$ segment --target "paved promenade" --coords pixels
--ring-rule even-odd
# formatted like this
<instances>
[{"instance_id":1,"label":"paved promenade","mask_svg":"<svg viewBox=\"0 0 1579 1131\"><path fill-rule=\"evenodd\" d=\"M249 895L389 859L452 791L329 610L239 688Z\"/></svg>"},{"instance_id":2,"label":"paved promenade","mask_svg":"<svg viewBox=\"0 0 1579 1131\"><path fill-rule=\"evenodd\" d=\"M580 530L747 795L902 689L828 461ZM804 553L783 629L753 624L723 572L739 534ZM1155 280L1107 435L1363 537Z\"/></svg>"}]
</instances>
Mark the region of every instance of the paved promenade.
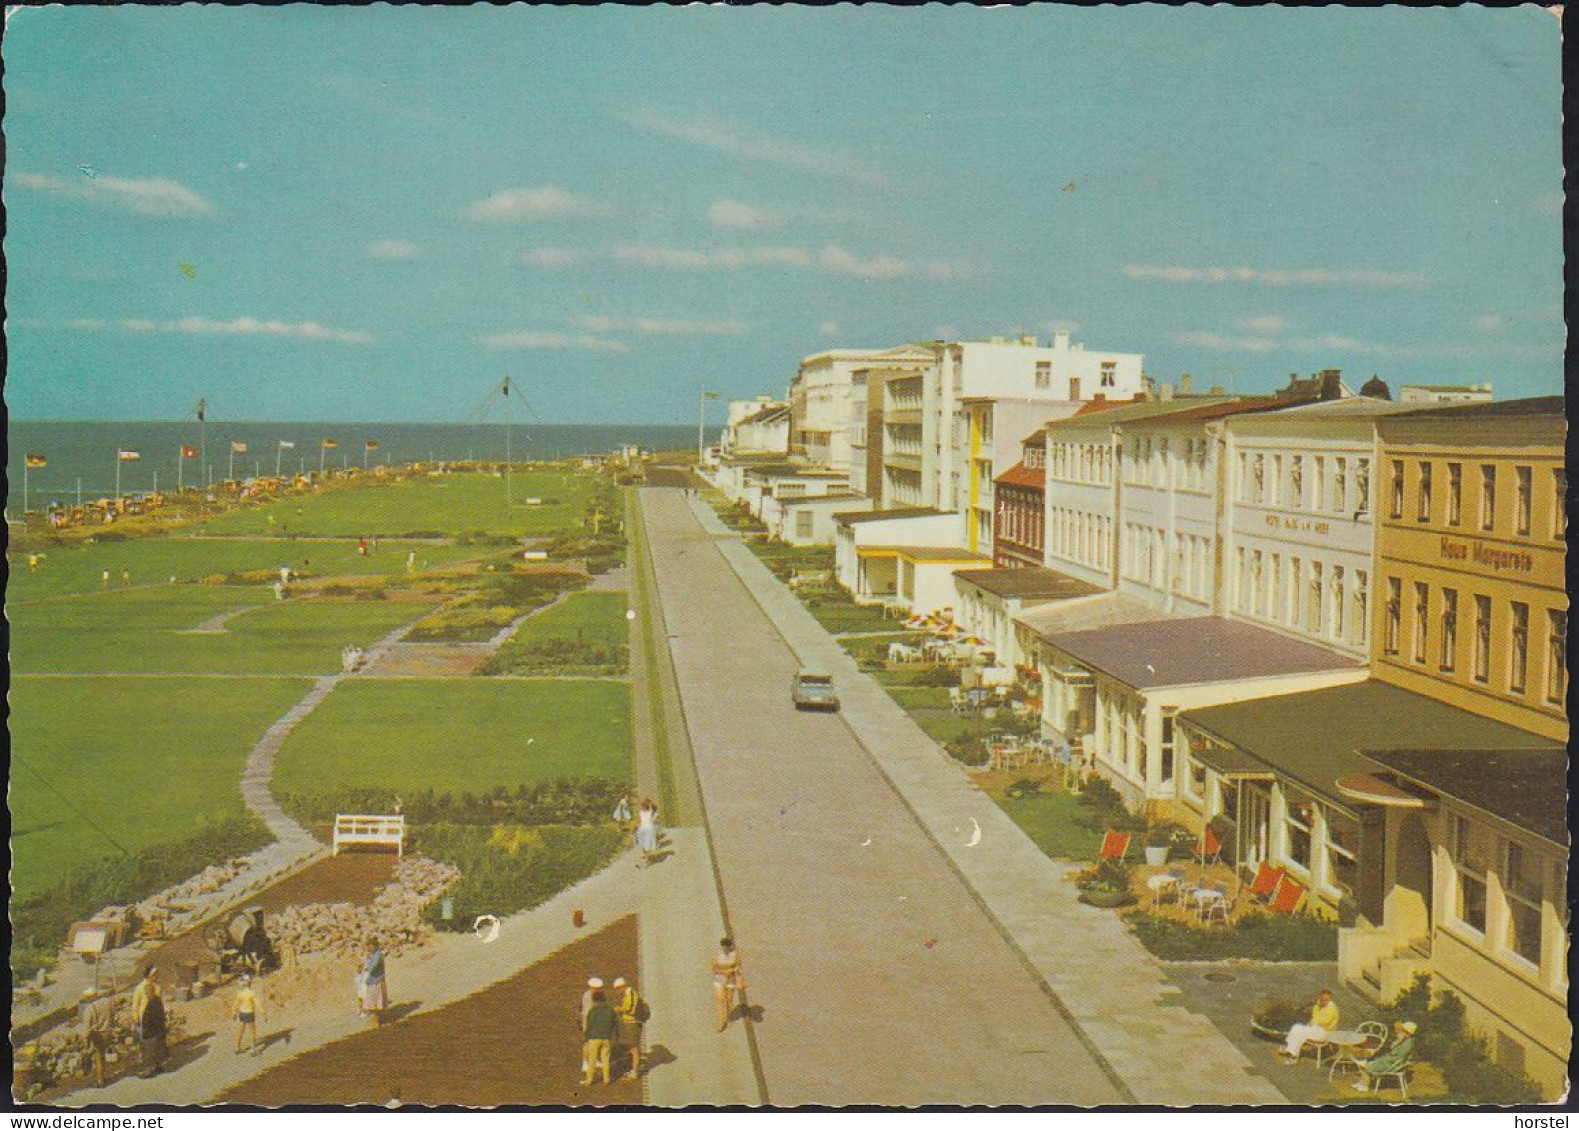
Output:
<instances>
[{"instance_id":1,"label":"paved promenade","mask_svg":"<svg viewBox=\"0 0 1579 1131\"><path fill-rule=\"evenodd\" d=\"M767 1098L772 1104L1103 1104L1127 1099L982 907L838 715L797 713L789 703L789 682L798 660L676 490L646 490L643 504L669 641L730 920L742 955Z\"/></svg>"},{"instance_id":2,"label":"paved promenade","mask_svg":"<svg viewBox=\"0 0 1579 1131\"><path fill-rule=\"evenodd\" d=\"M1080 905L1064 864L1051 861L936 746L870 677L866 676L821 626L699 499L689 509L775 631L802 664L833 672L843 700L842 721L859 741L870 767L897 792L912 823L918 822L934 852L946 858L951 878L964 880L973 901L972 912L1006 940L1042 999L1056 1004L1062 1029L1070 1018L1082 1041L1095 1048L1119 1084L1110 1102L1153 1104L1276 1104L1288 1101L1203 1015L1186 1010L1160 964L1127 932L1114 912ZM1068 1092L1070 1082L1093 1074L1071 1057L1054 1085L1041 1093L1040 1102L1088 1103ZM978 825L983 833L973 848L967 842ZM1022 1102L1004 1093L997 1102ZM705 559L697 546L687 556Z\"/></svg>"}]
</instances>

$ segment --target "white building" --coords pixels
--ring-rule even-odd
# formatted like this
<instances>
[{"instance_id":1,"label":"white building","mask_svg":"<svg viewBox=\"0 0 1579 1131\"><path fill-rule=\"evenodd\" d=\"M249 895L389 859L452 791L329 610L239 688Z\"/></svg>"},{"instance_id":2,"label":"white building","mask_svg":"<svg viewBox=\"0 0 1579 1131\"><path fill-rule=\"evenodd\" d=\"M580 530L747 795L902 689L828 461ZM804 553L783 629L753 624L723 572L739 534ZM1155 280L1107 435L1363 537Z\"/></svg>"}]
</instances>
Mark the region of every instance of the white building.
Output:
<instances>
[{"instance_id":1,"label":"white building","mask_svg":"<svg viewBox=\"0 0 1579 1131\"><path fill-rule=\"evenodd\" d=\"M720 453L723 458L745 453L766 453L783 455L788 452L789 403L765 397L731 401L729 405L729 419L721 438Z\"/></svg>"},{"instance_id":2,"label":"white building","mask_svg":"<svg viewBox=\"0 0 1579 1131\"><path fill-rule=\"evenodd\" d=\"M1425 384L1401 385L1399 389L1399 403L1416 406L1464 403L1487 402L1493 401L1493 388L1490 382L1465 385L1447 385Z\"/></svg>"},{"instance_id":3,"label":"white building","mask_svg":"<svg viewBox=\"0 0 1579 1131\"><path fill-rule=\"evenodd\" d=\"M1229 470L1224 507L1224 611L1229 615L1360 657L1368 655L1373 594L1374 515L1377 492L1378 443L1375 420L1416 406L1367 398L1348 398L1232 417L1222 425Z\"/></svg>"},{"instance_id":4,"label":"white building","mask_svg":"<svg viewBox=\"0 0 1579 1131\"><path fill-rule=\"evenodd\" d=\"M885 365L917 364L926 362L930 355L911 347L884 350L840 349L814 354L803 360L788 390L791 415L788 444L790 454L817 465L848 473L851 467L855 403L852 390L857 371ZM864 403L860 415L865 419Z\"/></svg>"},{"instance_id":5,"label":"white building","mask_svg":"<svg viewBox=\"0 0 1579 1131\"><path fill-rule=\"evenodd\" d=\"M841 513L834 515L837 581L859 603L892 605L909 604L901 599L901 551L940 547L950 551L942 558L932 558L924 566L929 597L936 589L930 576L940 566L947 565L946 597L941 604L952 605L952 569L982 566L989 563L977 556L949 548L943 539L954 530L959 517L923 507L859 513ZM913 592L916 554L908 554Z\"/></svg>"}]
</instances>

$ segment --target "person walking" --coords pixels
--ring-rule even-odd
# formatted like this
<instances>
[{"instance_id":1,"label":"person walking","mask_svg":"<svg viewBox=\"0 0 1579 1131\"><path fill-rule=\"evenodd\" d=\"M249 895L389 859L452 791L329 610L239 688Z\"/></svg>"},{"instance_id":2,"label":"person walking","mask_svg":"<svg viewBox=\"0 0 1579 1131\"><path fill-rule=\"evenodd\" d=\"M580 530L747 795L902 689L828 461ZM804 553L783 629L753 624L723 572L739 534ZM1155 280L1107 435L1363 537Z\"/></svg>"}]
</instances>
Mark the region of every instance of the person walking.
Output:
<instances>
[{"instance_id":1,"label":"person walking","mask_svg":"<svg viewBox=\"0 0 1579 1131\"><path fill-rule=\"evenodd\" d=\"M627 796L622 792L612 813L612 819L624 830L629 826L632 820L632 813Z\"/></svg>"},{"instance_id":2,"label":"person walking","mask_svg":"<svg viewBox=\"0 0 1579 1131\"><path fill-rule=\"evenodd\" d=\"M1289 1031L1282 1053L1288 1063L1296 1063L1304 1045L1308 1042L1322 1042L1326 1040L1327 1034L1337 1028L1339 1021L1339 1010L1330 991L1325 989L1318 994L1312 1009L1309 1023L1293 1025Z\"/></svg>"},{"instance_id":3,"label":"person walking","mask_svg":"<svg viewBox=\"0 0 1579 1131\"><path fill-rule=\"evenodd\" d=\"M600 989L592 991L591 1002L583 1026L584 1043L583 1050L583 1085L591 1085L595 1073L601 1073L603 1085L607 1086L610 1082L611 1045L615 1034L616 1020L614 1010L609 1006L605 993Z\"/></svg>"},{"instance_id":4,"label":"person walking","mask_svg":"<svg viewBox=\"0 0 1579 1131\"><path fill-rule=\"evenodd\" d=\"M603 989L604 983L601 978L594 976L588 978L580 1001L580 1027L582 1034L583 1053L582 1066L583 1073L588 1072L588 1063L585 1056L585 1030L587 1019L594 1002L594 995Z\"/></svg>"},{"instance_id":5,"label":"person walking","mask_svg":"<svg viewBox=\"0 0 1579 1131\"><path fill-rule=\"evenodd\" d=\"M617 977L613 983L614 995L613 1007L618 1021L618 1039L620 1046L629 1052L628 1079L638 1079L640 1072L643 1028L648 1012L646 1004L634 986L630 985L624 977Z\"/></svg>"},{"instance_id":6,"label":"person walking","mask_svg":"<svg viewBox=\"0 0 1579 1131\"><path fill-rule=\"evenodd\" d=\"M81 1018L95 1083L99 1087L105 1087L106 1065L106 1054L113 1043L113 1016L110 1008L101 997L97 989L90 987L83 991Z\"/></svg>"},{"instance_id":7,"label":"person walking","mask_svg":"<svg viewBox=\"0 0 1579 1131\"><path fill-rule=\"evenodd\" d=\"M657 806L648 798L641 802L638 813L635 840L636 847L642 854L642 859L637 866L642 867L651 863L658 850Z\"/></svg>"},{"instance_id":8,"label":"person walking","mask_svg":"<svg viewBox=\"0 0 1579 1131\"><path fill-rule=\"evenodd\" d=\"M720 949L711 966L719 1032L723 1032L732 1017L735 995L745 989L741 961L732 939L726 936L720 940Z\"/></svg>"},{"instance_id":9,"label":"person walking","mask_svg":"<svg viewBox=\"0 0 1579 1131\"><path fill-rule=\"evenodd\" d=\"M249 975L243 974L240 979L239 988L232 1003L232 1015L238 1024L236 1039L236 1053L241 1054L244 1037L248 1042L248 1051L255 1055L260 1051L257 1041L257 1024L261 1014L260 1002Z\"/></svg>"},{"instance_id":10,"label":"person walking","mask_svg":"<svg viewBox=\"0 0 1579 1131\"><path fill-rule=\"evenodd\" d=\"M356 978L361 1013L368 1017L371 1024L377 1027L381 1022L381 1012L389 1007L384 953L376 941L371 939L367 943L368 955Z\"/></svg>"},{"instance_id":11,"label":"person walking","mask_svg":"<svg viewBox=\"0 0 1579 1131\"><path fill-rule=\"evenodd\" d=\"M150 975L144 984L146 990L141 1013L137 1014L142 1050L142 1067L140 1076L151 1077L160 1073L168 1060L168 1017L165 1004L159 984L150 971Z\"/></svg>"}]
</instances>

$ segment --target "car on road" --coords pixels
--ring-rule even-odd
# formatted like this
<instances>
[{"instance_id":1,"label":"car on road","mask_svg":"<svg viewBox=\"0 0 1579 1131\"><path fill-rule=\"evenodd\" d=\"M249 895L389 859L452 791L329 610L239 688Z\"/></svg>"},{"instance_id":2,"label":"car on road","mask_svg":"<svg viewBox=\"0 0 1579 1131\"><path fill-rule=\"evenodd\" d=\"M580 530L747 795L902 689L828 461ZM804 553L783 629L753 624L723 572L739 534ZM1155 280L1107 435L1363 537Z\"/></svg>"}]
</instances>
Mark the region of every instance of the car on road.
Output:
<instances>
[{"instance_id":1,"label":"car on road","mask_svg":"<svg viewBox=\"0 0 1579 1131\"><path fill-rule=\"evenodd\" d=\"M841 705L834 688L832 677L827 674L803 669L797 672L792 680L792 701L797 709L821 709L837 711Z\"/></svg>"}]
</instances>

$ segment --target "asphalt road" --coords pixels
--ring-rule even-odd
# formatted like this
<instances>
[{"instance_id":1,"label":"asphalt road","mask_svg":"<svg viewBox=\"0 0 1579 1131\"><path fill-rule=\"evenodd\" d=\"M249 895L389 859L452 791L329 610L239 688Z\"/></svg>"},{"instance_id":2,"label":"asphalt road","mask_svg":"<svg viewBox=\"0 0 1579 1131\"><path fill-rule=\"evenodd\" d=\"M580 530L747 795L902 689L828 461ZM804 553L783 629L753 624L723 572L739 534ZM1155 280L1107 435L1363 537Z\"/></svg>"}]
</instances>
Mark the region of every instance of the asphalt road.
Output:
<instances>
[{"instance_id":1,"label":"asphalt road","mask_svg":"<svg viewBox=\"0 0 1579 1131\"><path fill-rule=\"evenodd\" d=\"M880 775L839 714L796 712L788 697L796 658L688 510L679 490L647 489L643 505L674 662L729 918L747 975L756 1043L769 1100L774 1105L1097 1104L1122 1102L1107 1076L898 795Z\"/></svg>"}]
</instances>

